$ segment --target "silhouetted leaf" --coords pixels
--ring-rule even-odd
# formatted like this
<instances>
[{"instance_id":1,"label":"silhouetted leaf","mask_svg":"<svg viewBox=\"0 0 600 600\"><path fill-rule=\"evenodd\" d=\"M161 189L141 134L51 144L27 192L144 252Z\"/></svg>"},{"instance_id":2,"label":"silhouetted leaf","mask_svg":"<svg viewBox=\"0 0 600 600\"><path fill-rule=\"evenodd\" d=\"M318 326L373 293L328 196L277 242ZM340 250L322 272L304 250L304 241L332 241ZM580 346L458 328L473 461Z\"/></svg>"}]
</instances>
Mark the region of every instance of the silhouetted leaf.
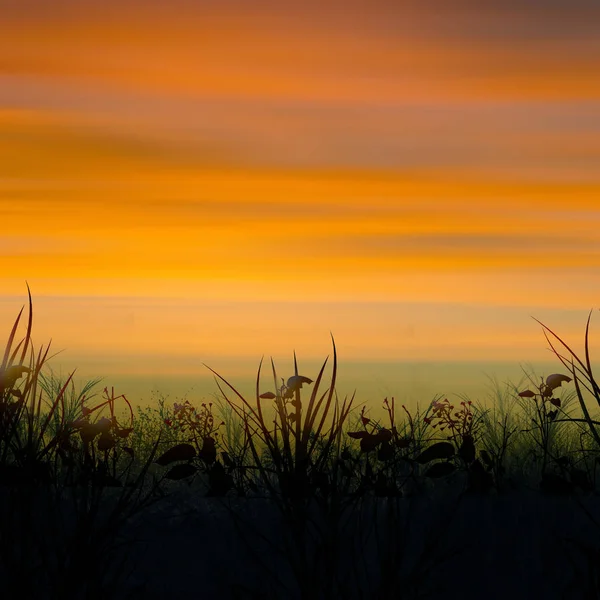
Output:
<instances>
[{"instance_id":1,"label":"silhouetted leaf","mask_svg":"<svg viewBox=\"0 0 600 600\"><path fill-rule=\"evenodd\" d=\"M372 436L373 435L365 431L359 431L357 432L348 432L347 435L352 438L357 439L361 439Z\"/></svg>"},{"instance_id":2,"label":"silhouetted leaf","mask_svg":"<svg viewBox=\"0 0 600 600\"><path fill-rule=\"evenodd\" d=\"M98 441L98 449L102 451L107 451L115 447L115 440L113 436L109 433L102 433Z\"/></svg>"},{"instance_id":3,"label":"silhouetted leaf","mask_svg":"<svg viewBox=\"0 0 600 600\"><path fill-rule=\"evenodd\" d=\"M7 389L11 389L16 382L16 380L22 377L24 373L32 372L30 368L19 365L14 365L1 372L0 373L0 387Z\"/></svg>"},{"instance_id":4,"label":"silhouetted leaf","mask_svg":"<svg viewBox=\"0 0 600 600\"><path fill-rule=\"evenodd\" d=\"M517 394L521 397L525 397L530 398L535 397L536 394L533 391L527 390Z\"/></svg>"},{"instance_id":5,"label":"silhouetted leaf","mask_svg":"<svg viewBox=\"0 0 600 600\"><path fill-rule=\"evenodd\" d=\"M92 441L96 436L100 434L100 431L96 423L86 423L81 427L80 434L81 439L84 443L88 443Z\"/></svg>"},{"instance_id":6,"label":"silhouetted leaf","mask_svg":"<svg viewBox=\"0 0 600 600\"><path fill-rule=\"evenodd\" d=\"M382 428L376 434L378 438L381 442L386 442L391 440L392 438L392 433L389 429L383 428Z\"/></svg>"},{"instance_id":7,"label":"silhouetted leaf","mask_svg":"<svg viewBox=\"0 0 600 600\"><path fill-rule=\"evenodd\" d=\"M448 475L455 471L455 467L452 463L446 462L440 462L431 466L425 473L425 477L436 478L443 477Z\"/></svg>"},{"instance_id":8,"label":"silhouetted leaf","mask_svg":"<svg viewBox=\"0 0 600 600\"><path fill-rule=\"evenodd\" d=\"M124 428L122 429L117 429L115 432L117 436L121 438L125 438L127 437L133 432L133 428Z\"/></svg>"},{"instance_id":9,"label":"silhouetted leaf","mask_svg":"<svg viewBox=\"0 0 600 600\"><path fill-rule=\"evenodd\" d=\"M134 457L134 450L130 447L125 447L125 446L121 449L123 449L123 451L130 455L133 459Z\"/></svg>"},{"instance_id":10,"label":"silhouetted leaf","mask_svg":"<svg viewBox=\"0 0 600 600\"><path fill-rule=\"evenodd\" d=\"M275 399L276 397L276 395L274 393L270 392L266 392L262 394L259 397L263 399Z\"/></svg>"},{"instance_id":11,"label":"silhouetted leaf","mask_svg":"<svg viewBox=\"0 0 600 600\"><path fill-rule=\"evenodd\" d=\"M99 432L101 433L105 433L109 432L112 426L112 421L105 417L103 417L96 421L95 425Z\"/></svg>"},{"instance_id":12,"label":"silhouetted leaf","mask_svg":"<svg viewBox=\"0 0 600 600\"><path fill-rule=\"evenodd\" d=\"M448 442L439 442L434 444L421 453L415 460L421 464L424 464L436 459L444 459L452 457L454 454L454 446Z\"/></svg>"},{"instance_id":13,"label":"silhouetted leaf","mask_svg":"<svg viewBox=\"0 0 600 600\"><path fill-rule=\"evenodd\" d=\"M310 384L314 381L304 376L296 375L289 378L287 382L287 386L288 390L293 390L295 391L301 389L304 383Z\"/></svg>"},{"instance_id":14,"label":"silhouetted leaf","mask_svg":"<svg viewBox=\"0 0 600 600\"><path fill-rule=\"evenodd\" d=\"M196 450L191 444L185 443L181 443L168 450L154 462L160 465L165 466L175 461L190 460L196 456Z\"/></svg>"},{"instance_id":15,"label":"silhouetted leaf","mask_svg":"<svg viewBox=\"0 0 600 600\"><path fill-rule=\"evenodd\" d=\"M552 390L557 389L555 388L560 387L563 382L571 382L572 380L571 378L565 375L559 374L552 374L547 377L546 381L546 385Z\"/></svg>"},{"instance_id":16,"label":"silhouetted leaf","mask_svg":"<svg viewBox=\"0 0 600 600\"><path fill-rule=\"evenodd\" d=\"M227 452L223 451L221 453L223 461L227 467L232 468L235 466L235 465L231 458Z\"/></svg>"},{"instance_id":17,"label":"silhouetted leaf","mask_svg":"<svg viewBox=\"0 0 600 600\"><path fill-rule=\"evenodd\" d=\"M561 406L561 400L557 398L550 398L549 400L554 406L559 407Z\"/></svg>"},{"instance_id":18,"label":"silhouetted leaf","mask_svg":"<svg viewBox=\"0 0 600 600\"><path fill-rule=\"evenodd\" d=\"M369 452L375 449L383 441L376 435L368 434L362 438L360 443L360 447L363 452Z\"/></svg>"},{"instance_id":19,"label":"silhouetted leaf","mask_svg":"<svg viewBox=\"0 0 600 600\"><path fill-rule=\"evenodd\" d=\"M555 419L558 413L557 409L553 411L548 411L547 414L548 419L552 421Z\"/></svg>"},{"instance_id":20,"label":"silhouetted leaf","mask_svg":"<svg viewBox=\"0 0 600 600\"><path fill-rule=\"evenodd\" d=\"M89 425L89 419L85 417L81 417L71 422L71 426L76 429Z\"/></svg>"},{"instance_id":21,"label":"silhouetted leaf","mask_svg":"<svg viewBox=\"0 0 600 600\"><path fill-rule=\"evenodd\" d=\"M178 480L186 478L194 475L197 471L193 465L187 463L185 464L180 464L173 467L169 470L165 476L165 478L172 480Z\"/></svg>"}]
</instances>

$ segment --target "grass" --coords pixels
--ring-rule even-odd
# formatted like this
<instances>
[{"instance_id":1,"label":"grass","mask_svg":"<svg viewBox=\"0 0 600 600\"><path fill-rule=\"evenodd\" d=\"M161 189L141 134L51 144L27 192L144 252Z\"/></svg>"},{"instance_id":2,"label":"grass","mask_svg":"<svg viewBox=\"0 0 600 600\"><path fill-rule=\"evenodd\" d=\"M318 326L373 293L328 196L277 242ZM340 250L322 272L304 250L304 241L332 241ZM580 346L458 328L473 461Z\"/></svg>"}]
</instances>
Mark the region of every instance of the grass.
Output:
<instances>
[{"instance_id":1,"label":"grass","mask_svg":"<svg viewBox=\"0 0 600 600\"><path fill-rule=\"evenodd\" d=\"M289 598L388 597L401 588L405 597L415 597L432 587L431 573L451 557L468 550L449 535L453 515L465 498L500 497L529 490L548 496L581 498L597 494L597 467L600 445L600 423L591 416L590 401L600 405L600 388L594 377L588 349L589 317L585 337L585 360L581 360L561 338L542 323L543 332L565 371L542 377L527 372L517 385L492 383L491 409L462 397L456 404L440 396L413 415L392 398L382 400L383 418L376 419L355 404L355 397L339 399L336 392L337 350L332 336L333 359L327 383L327 358L313 380L301 371L294 354L294 373L281 379L272 360L268 384L263 384L261 360L253 399L247 398L211 367L219 391L214 401L196 406L186 399L171 406L163 396L150 408L133 410L126 397L105 389L102 398L92 392L100 380L92 380L76 393L72 373L64 381L45 371L50 346L34 350L31 340L33 310L30 292L26 336L14 346L23 308L11 329L0 368L0 570L8 586L37 597L66 598L126 597L129 592L126 554L121 549L128 522L182 486L220 502L266 579L260 593ZM425 499L435 499L447 508L416 547L409 531ZM251 516L252 506L266 506L278 524L275 537ZM590 567L589 589L600 588L598 572ZM585 548L591 566L600 554L597 548ZM238 582L237 593L249 598L253 589ZM268 547L277 564L256 550ZM599 527L591 512L580 502L581 510Z\"/></svg>"}]
</instances>

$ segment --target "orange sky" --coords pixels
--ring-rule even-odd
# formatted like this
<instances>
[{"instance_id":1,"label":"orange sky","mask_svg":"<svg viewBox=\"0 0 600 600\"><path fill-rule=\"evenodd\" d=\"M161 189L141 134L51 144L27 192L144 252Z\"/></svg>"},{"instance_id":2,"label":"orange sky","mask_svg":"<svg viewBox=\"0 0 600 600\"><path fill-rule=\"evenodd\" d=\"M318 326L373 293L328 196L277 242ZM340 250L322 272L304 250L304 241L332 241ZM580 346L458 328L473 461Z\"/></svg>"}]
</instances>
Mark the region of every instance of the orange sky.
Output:
<instances>
[{"instance_id":1,"label":"orange sky","mask_svg":"<svg viewBox=\"0 0 600 600\"><path fill-rule=\"evenodd\" d=\"M232 357L255 359L270 354L324 357L329 351L329 330L338 338L340 356L353 360L536 360L547 355L542 334L530 314L581 339L588 310L597 305L600 289L600 39L597 34L600 7L593 1L483 2L408 2L284 3L219 1L123 2L5 0L0 8L0 315L7 333L26 296L25 279L32 288L39 343L52 337L73 365L98 362L114 373L177 372L186 356L185 373L202 372L201 363Z\"/></svg>"}]
</instances>

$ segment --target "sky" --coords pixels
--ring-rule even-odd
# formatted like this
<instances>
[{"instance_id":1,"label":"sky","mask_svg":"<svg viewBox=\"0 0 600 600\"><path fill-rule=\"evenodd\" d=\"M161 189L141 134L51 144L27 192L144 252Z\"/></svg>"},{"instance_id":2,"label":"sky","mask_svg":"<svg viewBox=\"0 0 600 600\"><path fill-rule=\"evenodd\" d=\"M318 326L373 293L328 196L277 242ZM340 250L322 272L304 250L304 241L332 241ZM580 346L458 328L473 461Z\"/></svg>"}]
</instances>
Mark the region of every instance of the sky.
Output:
<instances>
[{"instance_id":1,"label":"sky","mask_svg":"<svg viewBox=\"0 0 600 600\"><path fill-rule=\"evenodd\" d=\"M553 361L536 316L581 349L587 315L600 298L600 5L594 0L371 2L196 1L0 0L0 319L7 336L31 286L34 306L34 340L64 351L50 363L131 386L136 377L136 395L165 375L164 383L212 381L203 363L246 382L264 354L288 366L294 349L312 368L330 354L332 333L349 388L360 381L364 396L425 394L472 385L472 379L451 377L468 364L479 382L482 363L519 370L520 362Z\"/></svg>"}]
</instances>

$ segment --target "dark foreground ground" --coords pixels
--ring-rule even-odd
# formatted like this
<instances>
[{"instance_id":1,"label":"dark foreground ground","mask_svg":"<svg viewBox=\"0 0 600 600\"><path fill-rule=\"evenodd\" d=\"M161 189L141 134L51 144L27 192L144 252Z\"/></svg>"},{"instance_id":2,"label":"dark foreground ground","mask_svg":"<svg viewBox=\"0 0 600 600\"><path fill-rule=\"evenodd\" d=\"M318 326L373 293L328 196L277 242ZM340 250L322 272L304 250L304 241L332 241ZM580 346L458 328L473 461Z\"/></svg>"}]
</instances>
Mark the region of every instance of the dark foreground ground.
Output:
<instances>
[{"instance_id":1,"label":"dark foreground ground","mask_svg":"<svg viewBox=\"0 0 600 600\"><path fill-rule=\"evenodd\" d=\"M548 496L531 489L514 490L500 496L465 496L450 488L440 494L434 491L396 500L369 499L345 516L338 530L336 560L328 564L331 554L320 558L318 545L309 543L308 555L323 572L317 579L335 571L334 587L304 597L326 598L544 598L587 599L600 597L594 588L594 572L600 572L600 530L585 516L584 507L600 522L600 496ZM87 591L79 587L79 597L169 599L300 598L298 585L283 550L274 550L273 545L284 545L291 529L268 500L227 500L237 519L219 498L203 498L199 490L182 484L168 497L147 508L129 521L123 530L124 547L91 548L80 556L83 582L86 568L91 572L108 557L119 562L126 557L129 570L115 589L98 584ZM35 549L44 546L61 558L61 532L68 531L76 510L67 503L62 507L63 523L49 523L43 495L38 495L33 517L30 508L9 506L3 497L2 541L4 556L21 556L0 571L6 598L51 597L56 574L43 582L43 573L53 570L47 559L36 566ZM115 578L115 565L105 569L105 583ZM19 577L26 579L30 586L19 586ZM315 523L324 524L314 512ZM40 586L33 585L38 576Z\"/></svg>"}]
</instances>

